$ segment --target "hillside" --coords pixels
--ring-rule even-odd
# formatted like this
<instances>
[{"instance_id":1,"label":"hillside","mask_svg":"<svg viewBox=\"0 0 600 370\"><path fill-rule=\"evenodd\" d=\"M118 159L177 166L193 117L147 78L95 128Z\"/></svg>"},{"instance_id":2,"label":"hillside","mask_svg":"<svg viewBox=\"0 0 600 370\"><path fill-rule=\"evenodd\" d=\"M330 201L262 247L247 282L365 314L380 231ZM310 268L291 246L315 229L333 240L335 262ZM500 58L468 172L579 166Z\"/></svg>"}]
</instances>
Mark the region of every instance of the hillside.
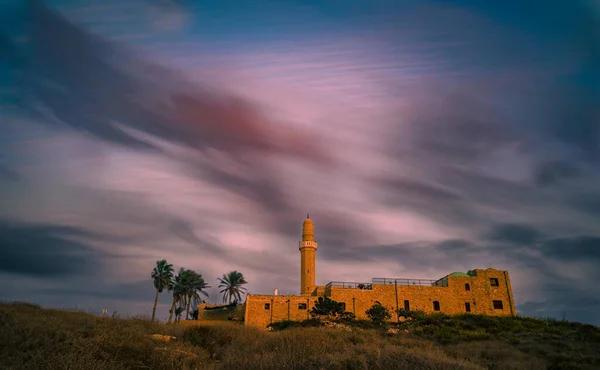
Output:
<instances>
[{"instance_id":1,"label":"hillside","mask_svg":"<svg viewBox=\"0 0 600 370\"><path fill-rule=\"evenodd\" d=\"M45 309L26 303L0 303L0 364L3 369L306 369L600 369L600 328L575 323L524 318L488 318L466 315L458 317L437 316L410 323L395 334L369 328L370 323L356 322L343 328L297 327L299 323L287 323L278 327L289 327L275 332L264 332L227 322L201 325L165 325L142 319L101 318L84 313ZM152 333L177 337L167 342L151 338Z\"/></svg>"}]
</instances>

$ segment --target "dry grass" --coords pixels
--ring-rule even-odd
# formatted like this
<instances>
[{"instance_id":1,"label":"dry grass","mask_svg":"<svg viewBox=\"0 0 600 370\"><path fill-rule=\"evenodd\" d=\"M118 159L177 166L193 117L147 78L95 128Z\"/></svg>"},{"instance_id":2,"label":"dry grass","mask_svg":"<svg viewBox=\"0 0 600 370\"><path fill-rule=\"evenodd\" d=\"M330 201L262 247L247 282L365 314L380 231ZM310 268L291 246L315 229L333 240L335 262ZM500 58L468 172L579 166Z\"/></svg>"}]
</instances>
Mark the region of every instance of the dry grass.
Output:
<instances>
[{"instance_id":1,"label":"dry grass","mask_svg":"<svg viewBox=\"0 0 600 370\"><path fill-rule=\"evenodd\" d=\"M271 333L229 322L189 322L172 325L153 323L145 319L122 319L102 318L83 313L44 309L28 304L18 303L0 304L0 368L5 369L548 369L574 369L597 368L598 346L594 343L580 344L574 337L563 343L565 358L577 354L576 359L559 361L560 353L552 340L522 336L519 341L502 339L440 342L433 338L425 339L410 335L388 335L379 330L354 328L350 331L322 328L294 328ZM151 334L175 335L176 340L164 341L152 339Z\"/></svg>"},{"instance_id":2,"label":"dry grass","mask_svg":"<svg viewBox=\"0 0 600 370\"><path fill-rule=\"evenodd\" d=\"M189 327L198 326L235 326L243 326L243 322L228 321L206 320L183 320L178 323L179 326Z\"/></svg>"},{"instance_id":3,"label":"dry grass","mask_svg":"<svg viewBox=\"0 0 600 370\"><path fill-rule=\"evenodd\" d=\"M427 342L406 339L393 343L380 333L375 331L349 332L331 329L317 328L298 328L274 333L270 333L247 327L196 326L186 331L183 338L186 342L204 349L225 368L242 369L483 369L467 361L454 359L445 354L442 349Z\"/></svg>"},{"instance_id":4,"label":"dry grass","mask_svg":"<svg viewBox=\"0 0 600 370\"><path fill-rule=\"evenodd\" d=\"M122 319L100 318L85 313L46 309L42 309L33 305L15 303L13 304L0 304L0 363L3 369L152 369L167 369L204 368L201 363L210 363L207 352L197 347L182 344L161 343L150 338L149 334L167 334L172 335L183 334L177 328L150 322L146 319ZM158 351L157 347L181 348L185 353L169 350Z\"/></svg>"}]
</instances>

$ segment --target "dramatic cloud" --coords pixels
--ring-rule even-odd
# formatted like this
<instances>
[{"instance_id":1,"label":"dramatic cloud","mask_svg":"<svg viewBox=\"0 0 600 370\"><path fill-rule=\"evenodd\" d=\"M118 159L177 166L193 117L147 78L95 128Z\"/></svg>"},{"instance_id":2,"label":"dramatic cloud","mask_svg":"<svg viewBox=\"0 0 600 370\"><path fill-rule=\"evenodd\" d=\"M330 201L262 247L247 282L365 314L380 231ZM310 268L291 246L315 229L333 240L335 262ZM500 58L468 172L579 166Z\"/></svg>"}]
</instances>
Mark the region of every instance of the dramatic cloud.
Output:
<instances>
[{"instance_id":1,"label":"dramatic cloud","mask_svg":"<svg viewBox=\"0 0 600 370\"><path fill-rule=\"evenodd\" d=\"M533 228L526 225L512 224L501 224L494 227L490 233L489 238L492 241L502 242L517 245L531 245L536 242L539 237L539 233Z\"/></svg>"},{"instance_id":2,"label":"dramatic cloud","mask_svg":"<svg viewBox=\"0 0 600 370\"><path fill-rule=\"evenodd\" d=\"M0 271L35 276L42 278L80 275L87 273L93 273L99 266L98 259L102 257L104 253L93 250L83 243L73 240L73 238L89 237L94 236L85 231L70 227L42 226L27 226L9 223L5 221L0 223Z\"/></svg>"},{"instance_id":3,"label":"dramatic cloud","mask_svg":"<svg viewBox=\"0 0 600 370\"><path fill-rule=\"evenodd\" d=\"M509 270L520 314L563 317L597 323L600 293L596 287L600 214L600 22L592 2L577 1L540 7L532 2L506 3L492 8L480 1L451 5L436 1L368 6L360 2L346 6L259 2L228 9L212 2L197 7L191 1L89 1L83 6L59 1L12 3L0 9L0 222L0 278L16 282L15 288L0 287L2 299L33 300L47 305L148 313L153 289L148 276L156 260L165 258L176 266L196 269L209 280L211 301L219 299L216 278L233 269L244 272L250 293L298 293L300 224L308 211L314 219L318 243L317 283L339 280L365 281L377 275L437 279L451 272L490 267ZM162 294L159 310L164 318L171 298Z\"/></svg>"}]
</instances>

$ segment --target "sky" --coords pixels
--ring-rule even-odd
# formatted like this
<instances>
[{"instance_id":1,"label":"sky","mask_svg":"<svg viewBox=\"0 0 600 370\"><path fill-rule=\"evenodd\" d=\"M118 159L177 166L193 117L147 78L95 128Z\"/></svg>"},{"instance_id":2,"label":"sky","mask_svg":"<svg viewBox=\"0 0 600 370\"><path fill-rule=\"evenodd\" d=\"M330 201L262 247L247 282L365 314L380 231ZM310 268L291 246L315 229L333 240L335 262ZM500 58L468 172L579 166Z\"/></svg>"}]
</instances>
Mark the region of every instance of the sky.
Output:
<instances>
[{"instance_id":1,"label":"sky","mask_svg":"<svg viewBox=\"0 0 600 370\"><path fill-rule=\"evenodd\" d=\"M318 243L316 284L332 281L368 282L374 277L438 279L452 272L481 268L509 270L518 313L529 316L562 318L600 325L600 129L600 5L596 0L495 2L415 0L245 1L138 0L40 1L4 0L0 6L0 300L36 302L44 306L149 315L155 292L149 275L158 259L202 273L209 284L210 303L220 301L217 278L234 269L243 273L251 294L298 294L300 272L299 243L303 218L310 212ZM170 294L162 293L157 313L162 320L168 316Z\"/></svg>"}]
</instances>

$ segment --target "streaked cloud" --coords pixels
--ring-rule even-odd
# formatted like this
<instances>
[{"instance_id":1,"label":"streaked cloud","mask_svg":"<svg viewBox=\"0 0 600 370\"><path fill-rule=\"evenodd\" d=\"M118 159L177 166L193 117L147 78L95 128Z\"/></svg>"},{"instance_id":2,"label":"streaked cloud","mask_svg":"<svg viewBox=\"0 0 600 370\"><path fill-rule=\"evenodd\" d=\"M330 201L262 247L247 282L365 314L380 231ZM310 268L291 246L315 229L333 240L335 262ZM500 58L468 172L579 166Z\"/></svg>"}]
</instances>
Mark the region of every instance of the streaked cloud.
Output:
<instances>
[{"instance_id":1,"label":"streaked cloud","mask_svg":"<svg viewBox=\"0 0 600 370\"><path fill-rule=\"evenodd\" d=\"M438 278L453 271L490 267L510 270L519 312L532 315L555 315L597 323L598 291L590 284L598 278L591 262L597 259L600 175L597 164L599 129L595 60L599 39L589 14L579 4L561 5L560 32L546 32L553 10L545 9L524 23L507 3L494 14L480 4L446 5L431 1L395 5L379 3L370 8L334 5L273 4L247 14L244 6L228 11L217 4L198 6L182 2L89 2L87 7L57 2L46 6L40 1L20 10L22 31L0 28L0 51L9 57L0 68L3 137L0 141L0 255L5 257L0 269L2 279L18 279L18 290L1 289L6 300L33 297L44 304L89 306L141 313L153 295L148 275L157 259L202 272L213 286L225 271L242 270L253 293L296 293L299 277L298 241L303 217L310 211L319 241L318 281L341 280L361 281L380 276ZM163 294L160 309L164 314L170 298ZM288 23L292 11L299 16Z\"/></svg>"}]
</instances>

